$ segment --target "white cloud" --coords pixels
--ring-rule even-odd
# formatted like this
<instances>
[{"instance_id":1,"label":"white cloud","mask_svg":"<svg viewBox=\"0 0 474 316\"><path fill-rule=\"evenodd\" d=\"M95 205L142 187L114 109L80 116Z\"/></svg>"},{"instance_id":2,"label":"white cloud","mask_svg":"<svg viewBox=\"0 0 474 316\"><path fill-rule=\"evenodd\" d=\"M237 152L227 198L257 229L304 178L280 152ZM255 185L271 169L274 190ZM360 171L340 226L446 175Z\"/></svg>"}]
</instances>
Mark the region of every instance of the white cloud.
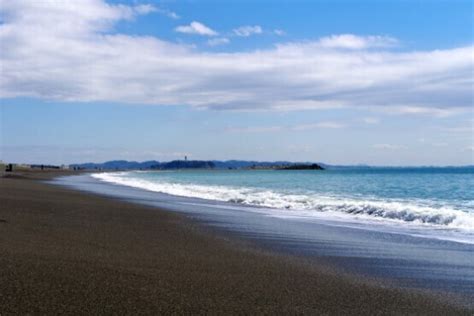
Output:
<instances>
[{"instance_id":1,"label":"white cloud","mask_svg":"<svg viewBox=\"0 0 474 316\"><path fill-rule=\"evenodd\" d=\"M363 49L375 47L389 47L394 46L398 44L398 40L394 38L385 36L367 36L363 37L350 34L342 34L340 35L334 35L326 37L321 38L318 43L323 47L328 48L360 49Z\"/></svg>"},{"instance_id":2,"label":"white cloud","mask_svg":"<svg viewBox=\"0 0 474 316\"><path fill-rule=\"evenodd\" d=\"M165 14L169 17L173 19L180 19L180 16L176 13L172 11L165 11Z\"/></svg>"},{"instance_id":3,"label":"white cloud","mask_svg":"<svg viewBox=\"0 0 474 316\"><path fill-rule=\"evenodd\" d=\"M218 33L200 22L194 21L187 25L179 26L175 28L176 33L177 32L189 34L193 34L205 36L214 36L218 35Z\"/></svg>"},{"instance_id":4,"label":"white cloud","mask_svg":"<svg viewBox=\"0 0 474 316\"><path fill-rule=\"evenodd\" d=\"M242 26L233 30L234 34L238 36L245 37L246 37L257 34L261 34L263 31L261 27L262 26L256 25L254 26Z\"/></svg>"},{"instance_id":5,"label":"white cloud","mask_svg":"<svg viewBox=\"0 0 474 316\"><path fill-rule=\"evenodd\" d=\"M286 32L283 30L279 29L275 29L274 31L273 29L273 32L275 35L282 36L286 35Z\"/></svg>"},{"instance_id":6,"label":"white cloud","mask_svg":"<svg viewBox=\"0 0 474 316\"><path fill-rule=\"evenodd\" d=\"M391 51L386 39L375 36L335 36L315 41L282 43L272 48L252 51L219 53L213 52L202 52L188 45L174 43L150 36L133 36L114 32L114 25L123 20L131 20L151 10L143 7L109 4L97 0L67 2L21 1L2 2L0 32L2 76L0 87L0 97L31 97L63 101L102 101L162 105L182 105L221 110L265 111L272 110L282 111L308 109L361 108L397 113L443 116L456 111L468 111L472 108L473 62L473 46L427 51ZM193 22L182 30L210 36L218 33L197 22Z\"/></svg>"},{"instance_id":7,"label":"white cloud","mask_svg":"<svg viewBox=\"0 0 474 316\"><path fill-rule=\"evenodd\" d=\"M149 5L139 5L135 6L117 5L110 5L105 2L97 0L85 0L81 1L60 2L52 1L2 1L0 7L2 19L1 34L3 42L5 36L17 36L23 31L32 31L32 36L38 34L47 33L51 35L59 33L73 36L91 34L107 30L116 22L122 20L130 20L134 18L138 15L147 14L156 10L155 6ZM52 27L56 22L56 28Z\"/></svg>"},{"instance_id":8,"label":"white cloud","mask_svg":"<svg viewBox=\"0 0 474 316\"><path fill-rule=\"evenodd\" d=\"M231 41L227 38L223 37L219 38L213 38L208 40L207 42L209 46L216 46L228 44Z\"/></svg>"}]
</instances>

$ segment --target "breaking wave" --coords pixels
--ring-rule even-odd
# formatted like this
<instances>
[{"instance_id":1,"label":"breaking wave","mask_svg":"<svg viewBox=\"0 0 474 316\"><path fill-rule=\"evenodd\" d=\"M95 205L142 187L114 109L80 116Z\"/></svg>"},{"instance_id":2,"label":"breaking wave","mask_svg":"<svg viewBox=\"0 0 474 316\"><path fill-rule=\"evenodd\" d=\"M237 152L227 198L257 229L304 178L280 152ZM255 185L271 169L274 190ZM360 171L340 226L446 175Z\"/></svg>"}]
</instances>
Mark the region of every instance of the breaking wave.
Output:
<instances>
[{"instance_id":1,"label":"breaking wave","mask_svg":"<svg viewBox=\"0 0 474 316\"><path fill-rule=\"evenodd\" d=\"M137 178L127 177L125 172L107 173L92 174L93 177L104 181L177 196L198 198L281 210L286 211L283 216L306 217L321 213L344 214L353 218L381 220L403 223L409 223L425 225L432 225L442 228L462 229L470 232L474 231L474 214L445 205L431 205L427 203L418 203L414 201L378 200L360 200L351 198L322 196L307 194L296 194L244 187L236 187L209 185L186 184L167 182L158 182Z\"/></svg>"}]
</instances>

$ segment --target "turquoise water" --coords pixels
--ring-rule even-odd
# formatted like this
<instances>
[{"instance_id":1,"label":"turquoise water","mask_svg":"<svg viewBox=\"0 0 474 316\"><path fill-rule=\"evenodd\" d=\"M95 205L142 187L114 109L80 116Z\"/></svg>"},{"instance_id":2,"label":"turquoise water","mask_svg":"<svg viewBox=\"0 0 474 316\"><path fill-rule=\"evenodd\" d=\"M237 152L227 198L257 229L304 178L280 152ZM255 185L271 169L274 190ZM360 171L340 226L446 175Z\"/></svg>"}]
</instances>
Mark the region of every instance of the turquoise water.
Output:
<instances>
[{"instance_id":1,"label":"turquoise water","mask_svg":"<svg viewBox=\"0 0 474 316\"><path fill-rule=\"evenodd\" d=\"M431 236L474 243L474 168L356 168L319 171L237 170L145 171L138 171L94 174L94 177L109 182L178 196L203 199L243 206L270 216L301 220L329 220L344 224L366 226L372 229L390 229L420 235L427 233Z\"/></svg>"}]
</instances>

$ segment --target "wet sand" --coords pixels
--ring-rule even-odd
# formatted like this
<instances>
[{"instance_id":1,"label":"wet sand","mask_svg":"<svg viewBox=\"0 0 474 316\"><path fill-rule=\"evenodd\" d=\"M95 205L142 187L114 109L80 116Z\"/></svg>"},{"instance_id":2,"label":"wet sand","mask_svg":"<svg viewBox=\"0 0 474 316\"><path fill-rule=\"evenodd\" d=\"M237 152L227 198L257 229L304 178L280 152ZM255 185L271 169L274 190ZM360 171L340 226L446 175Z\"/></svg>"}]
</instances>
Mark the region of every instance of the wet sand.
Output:
<instances>
[{"instance_id":1,"label":"wet sand","mask_svg":"<svg viewBox=\"0 0 474 316\"><path fill-rule=\"evenodd\" d=\"M329 314L471 314L471 311L441 301L436 297L413 291L396 289L339 273L329 267L294 257L262 251L237 240L213 232L181 215L152 207L143 206L85 193L41 182L41 180L64 173L54 172L28 172L0 179L0 314L53 314L62 313L85 314L112 314L203 313Z\"/></svg>"}]
</instances>

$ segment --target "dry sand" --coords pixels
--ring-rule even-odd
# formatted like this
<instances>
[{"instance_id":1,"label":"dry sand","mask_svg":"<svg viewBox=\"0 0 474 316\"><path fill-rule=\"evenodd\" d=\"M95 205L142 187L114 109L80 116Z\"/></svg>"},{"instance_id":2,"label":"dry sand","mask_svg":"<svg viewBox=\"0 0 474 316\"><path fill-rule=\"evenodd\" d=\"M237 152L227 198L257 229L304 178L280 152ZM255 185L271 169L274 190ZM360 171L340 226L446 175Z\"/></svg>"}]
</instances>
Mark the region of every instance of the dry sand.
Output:
<instances>
[{"instance_id":1,"label":"dry sand","mask_svg":"<svg viewBox=\"0 0 474 316\"><path fill-rule=\"evenodd\" d=\"M365 314L420 314L433 315L472 314L472 310L464 310L460 307L446 305L434 297L411 291L387 288L346 276L341 276L315 263L310 264L302 260L257 250L238 241L214 234L183 216L162 210L84 193L44 183L37 179L63 174L60 172L29 172L0 179L0 315L17 314L167 314L171 313L186 314Z\"/></svg>"}]
</instances>

